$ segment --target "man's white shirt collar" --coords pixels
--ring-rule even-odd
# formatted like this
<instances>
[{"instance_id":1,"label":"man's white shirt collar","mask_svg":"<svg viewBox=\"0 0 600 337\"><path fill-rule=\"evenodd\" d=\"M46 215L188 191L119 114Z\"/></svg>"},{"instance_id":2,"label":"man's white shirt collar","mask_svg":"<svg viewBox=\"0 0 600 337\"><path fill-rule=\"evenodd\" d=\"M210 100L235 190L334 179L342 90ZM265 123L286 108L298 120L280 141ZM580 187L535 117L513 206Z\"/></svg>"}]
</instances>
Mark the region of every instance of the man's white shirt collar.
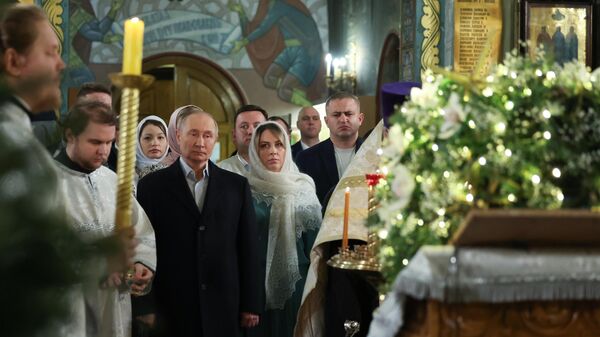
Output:
<instances>
[{"instance_id":1,"label":"man's white shirt collar","mask_svg":"<svg viewBox=\"0 0 600 337\"><path fill-rule=\"evenodd\" d=\"M183 158L184 157L179 157L181 166L184 171L184 176L187 177L193 177L194 180L197 180L195 176L195 171L187 164ZM209 177L209 171L208 166L209 168L208 160L207 162L204 169L203 170L203 174L204 178Z\"/></svg>"},{"instance_id":2,"label":"man's white shirt collar","mask_svg":"<svg viewBox=\"0 0 600 337\"><path fill-rule=\"evenodd\" d=\"M240 162L241 162L243 166L246 171L250 171L250 167L248 162L241 156L238 154L236 154L236 156Z\"/></svg>"}]
</instances>

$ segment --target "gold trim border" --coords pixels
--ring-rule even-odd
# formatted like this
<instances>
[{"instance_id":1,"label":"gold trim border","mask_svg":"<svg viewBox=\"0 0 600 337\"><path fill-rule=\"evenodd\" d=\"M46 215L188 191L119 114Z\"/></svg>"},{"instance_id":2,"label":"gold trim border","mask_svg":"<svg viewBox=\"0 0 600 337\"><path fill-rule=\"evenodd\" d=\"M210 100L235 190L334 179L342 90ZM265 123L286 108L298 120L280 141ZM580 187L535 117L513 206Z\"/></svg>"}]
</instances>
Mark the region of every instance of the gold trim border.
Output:
<instances>
[{"instance_id":1,"label":"gold trim border","mask_svg":"<svg viewBox=\"0 0 600 337\"><path fill-rule=\"evenodd\" d=\"M423 78L426 70L434 66L439 66L439 62L440 62L438 45L441 39L440 18L440 0L424 0L423 10L424 14L421 20L421 24L424 29L424 39L422 44L421 59L421 77Z\"/></svg>"}]
</instances>

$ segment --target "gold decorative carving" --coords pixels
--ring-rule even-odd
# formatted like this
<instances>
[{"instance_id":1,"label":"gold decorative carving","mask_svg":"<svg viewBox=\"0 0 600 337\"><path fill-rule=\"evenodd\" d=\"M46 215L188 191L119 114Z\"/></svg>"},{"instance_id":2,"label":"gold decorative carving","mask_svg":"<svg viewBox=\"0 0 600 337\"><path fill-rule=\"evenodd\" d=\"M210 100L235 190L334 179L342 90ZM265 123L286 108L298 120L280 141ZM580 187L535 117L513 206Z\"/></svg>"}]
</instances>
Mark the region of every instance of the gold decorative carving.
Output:
<instances>
[{"instance_id":1,"label":"gold decorative carving","mask_svg":"<svg viewBox=\"0 0 600 337\"><path fill-rule=\"evenodd\" d=\"M65 41L65 37L64 32L61 26L63 22L62 16L64 12L64 9L62 5L63 0L44 0L42 4L42 8L46 13L53 29L58 38L59 42L59 54L62 54L63 46Z\"/></svg>"},{"instance_id":2,"label":"gold decorative carving","mask_svg":"<svg viewBox=\"0 0 600 337\"><path fill-rule=\"evenodd\" d=\"M438 45L441 39L440 18L440 0L424 0L423 8L424 14L420 21L424 29L424 39L422 44L421 59L421 76L423 77L426 70L434 66L438 66L440 61L439 56L439 50Z\"/></svg>"}]
</instances>

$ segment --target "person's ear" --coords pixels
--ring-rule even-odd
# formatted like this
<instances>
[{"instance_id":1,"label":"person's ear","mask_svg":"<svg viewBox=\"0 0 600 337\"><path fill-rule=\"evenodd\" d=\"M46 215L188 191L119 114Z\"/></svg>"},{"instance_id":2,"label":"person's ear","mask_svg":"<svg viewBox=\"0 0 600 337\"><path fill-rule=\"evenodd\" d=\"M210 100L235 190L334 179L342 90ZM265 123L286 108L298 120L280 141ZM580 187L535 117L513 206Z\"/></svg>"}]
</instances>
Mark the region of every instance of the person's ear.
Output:
<instances>
[{"instance_id":1,"label":"person's ear","mask_svg":"<svg viewBox=\"0 0 600 337\"><path fill-rule=\"evenodd\" d=\"M6 73L11 76L16 77L20 76L22 72L22 69L26 62L25 57L21 55L13 48L9 48L4 52L3 62Z\"/></svg>"},{"instance_id":2,"label":"person's ear","mask_svg":"<svg viewBox=\"0 0 600 337\"><path fill-rule=\"evenodd\" d=\"M364 115L361 111L361 113L359 113L358 117L359 121L359 125L362 125L364 119Z\"/></svg>"},{"instance_id":3,"label":"person's ear","mask_svg":"<svg viewBox=\"0 0 600 337\"><path fill-rule=\"evenodd\" d=\"M66 129L64 134L66 142L69 143L73 141L74 141L75 137L71 129Z\"/></svg>"},{"instance_id":4,"label":"person's ear","mask_svg":"<svg viewBox=\"0 0 600 337\"><path fill-rule=\"evenodd\" d=\"M178 129L176 129L176 139L179 146L181 146L181 141L182 135L180 130Z\"/></svg>"}]
</instances>

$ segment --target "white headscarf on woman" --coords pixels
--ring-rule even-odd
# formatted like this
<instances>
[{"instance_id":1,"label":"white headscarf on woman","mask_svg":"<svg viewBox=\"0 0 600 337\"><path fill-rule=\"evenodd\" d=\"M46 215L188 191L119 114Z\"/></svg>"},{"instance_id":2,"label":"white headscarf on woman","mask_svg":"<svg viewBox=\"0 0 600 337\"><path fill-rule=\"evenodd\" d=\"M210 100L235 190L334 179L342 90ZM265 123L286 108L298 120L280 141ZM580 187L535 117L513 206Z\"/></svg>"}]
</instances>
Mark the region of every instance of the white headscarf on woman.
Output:
<instances>
[{"instance_id":1,"label":"white headscarf on woman","mask_svg":"<svg viewBox=\"0 0 600 337\"><path fill-rule=\"evenodd\" d=\"M168 143L164 153L161 157L156 159L148 158L143 152L141 145L140 139L143 127L146 122L151 120L160 122L163 126L165 131L165 137L167 137L167 125L159 116L151 115L146 117L139 122L137 126L137 136L136 159L136 167L138 171L143 170L148 167L160 163L166 156L168 152L169 148Z\"/></svg>"},{"instance_id":2,"label":"white headscarf on woman","mask_svg":"<svg viewBox=\"0 0 600 337\"><path fill-rule=\"evenodd\" d=\"M251 168L248 178L254 198L271 206L270 211L266 265L266 277L265 282L267 309L282 309L295 290L295 284L301 277L299 270L296 242L305 231L318 228L321 222L321 207L315 191L315 186L311 177L300 172L292 160L290 143L286 132L278 123L268 121L259 125L253 134L249 151L250 164ZM280 172L269 171L262 163L258 154L259 140L259 132L263 126L268 124L275 125L281 132L282 141L286 148L283 165Z\"/></svg>"}]
</instances>

